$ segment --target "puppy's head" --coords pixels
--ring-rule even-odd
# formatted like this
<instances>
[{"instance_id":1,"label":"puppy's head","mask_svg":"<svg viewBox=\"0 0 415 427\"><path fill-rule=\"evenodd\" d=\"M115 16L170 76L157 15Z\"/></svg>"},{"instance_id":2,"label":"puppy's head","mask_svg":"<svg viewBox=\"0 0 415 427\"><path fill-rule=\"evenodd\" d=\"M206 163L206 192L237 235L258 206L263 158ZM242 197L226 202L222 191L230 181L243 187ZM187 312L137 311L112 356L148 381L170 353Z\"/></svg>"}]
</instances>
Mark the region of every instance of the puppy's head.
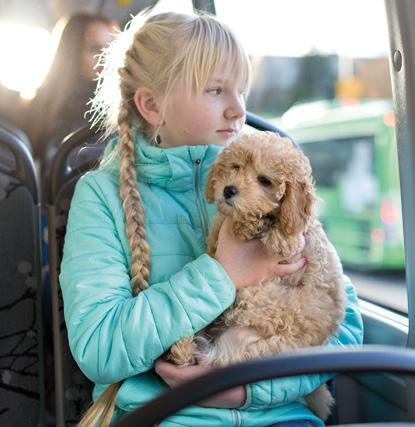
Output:
<instances>
[{"instance_id":1,"label":"puppy's head","mask_svg":"<svg viewBox=\"0 0 415 427\"><path fill-rule=\"evenodd\" d=\"M252 228L256 228L258 232L253 235L265 232L268 227L278 226L283 233L289 237L305 230L312 216L315 196L309 161L303 153L295 148L290 140L271 132L261 132L257 131L242 136L236 140L224 149L213 166L208 177L206 192L206 197L209 202L215 201L218 209L223 215L228 216L239 223L246 223Z\"/></svg>"}]
</instances>

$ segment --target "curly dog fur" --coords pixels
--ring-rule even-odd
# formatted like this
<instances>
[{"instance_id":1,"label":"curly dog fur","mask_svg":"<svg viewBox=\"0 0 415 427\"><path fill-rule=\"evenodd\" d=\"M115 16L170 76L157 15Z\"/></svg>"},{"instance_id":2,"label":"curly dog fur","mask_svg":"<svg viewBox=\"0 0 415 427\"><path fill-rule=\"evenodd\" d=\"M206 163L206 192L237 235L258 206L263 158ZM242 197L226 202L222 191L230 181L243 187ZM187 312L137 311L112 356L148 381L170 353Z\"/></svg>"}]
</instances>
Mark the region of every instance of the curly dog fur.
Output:
<instances>
[{"instance_id":1,"label":"curly dog fur","mask_svg":"<svg viewBox=\"0 0 415 427\"><path fill-rule=\"evenodd\" d=\"M270 132L254 132L242 136L223 150L213 167L208 178L206 193L208 202L216 202L219 214L212 228L208 242L208 253L214 257L219 230L225 217L231 217L234 234L242 240L259 238L270 252L291 262L299 251L305 237L305 246L303 253L308 262L305 268L290 276L273 278L264 283L239 290L234 305L227 310L210 326L196 335L177 342L171 349L168 357L173 363L183 366L195 363L209 363L219 367L250 359L311 346L322 345L337 329L344 316L345 302L341 264L314 213L314 207L316 199L309 161L301 151L295 148L290 140ZM324 384L305 398L311 409L324 420L329 414L333 399Z\"/></svg>"}]
</instances>

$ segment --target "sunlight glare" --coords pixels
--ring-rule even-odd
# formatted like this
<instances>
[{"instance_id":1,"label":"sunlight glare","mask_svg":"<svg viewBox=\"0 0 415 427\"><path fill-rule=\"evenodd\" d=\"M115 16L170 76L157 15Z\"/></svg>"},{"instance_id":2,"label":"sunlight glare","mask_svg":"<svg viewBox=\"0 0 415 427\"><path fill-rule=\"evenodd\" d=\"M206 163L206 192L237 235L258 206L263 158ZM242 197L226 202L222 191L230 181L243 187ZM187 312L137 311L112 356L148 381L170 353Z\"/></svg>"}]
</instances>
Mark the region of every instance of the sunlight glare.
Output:
<instances>
[{"instance_id":1,"label":"sunlight glare","mask_svg":"<svg viewBox=\"0 0 415 427\"><path fill-rule=\"evenodd\" d=\"M254 9L250 2L243 2L239 0L223 0L215 2L218 17L232 28L241 40L249 54L257 56L279 56L296 57L305 55L311 52L326 54L335 54L353 57L378 57L387 55L388 43L385 8L383 0L256 0Z\"/></svg>"},{"instance_id":2,"label":"sunlight glare","mask_svg":"<svg viewBox=\"0 0 415 427\"><path fill-rule=\"evenodd\" d=\"M2 59L2 65L0 68L0 83L12 90L25 94L33 94L41 84L49 68L53 55L51 47L49 32L45 29L1 22L0 23L0 56Z\"/></svg>"},{"instance_id":3,"label":"sunlight glare","mask_svg":"<svg viewBox=\"0 0 415 427\"><path fill-rule=\"evenodd\" d=\"M193 8L191 2L180 0L159 0L151 11L151 15L173 11L179 13L183 13L192 14Z\"/></svg>"}]
</instances>

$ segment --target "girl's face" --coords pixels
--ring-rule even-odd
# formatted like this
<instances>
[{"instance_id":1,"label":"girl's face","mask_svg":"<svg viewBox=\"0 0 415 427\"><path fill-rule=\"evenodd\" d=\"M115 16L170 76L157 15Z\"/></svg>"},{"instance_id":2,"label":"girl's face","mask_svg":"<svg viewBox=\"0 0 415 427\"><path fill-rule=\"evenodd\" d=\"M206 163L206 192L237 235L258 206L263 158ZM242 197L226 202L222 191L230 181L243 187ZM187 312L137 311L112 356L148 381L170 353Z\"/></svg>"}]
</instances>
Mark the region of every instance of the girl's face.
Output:
<instances>
[{"instance_id":1,"label":"girl's face","mask_svg":"<svg viewBox=\"0 0 415 427\"><path fill-rule=\"evenodd\" d=\"M85 32L84 45L81 54L81 75L86 80L95 80L99 71L98 68L95 68L97 64L98 56L101 52L103 48L107 47L113 39L113 34L116 27L116 23L112 24L109 24L101 22L94 22L89 24Z\"/></svg>"},{"instance_id":2,"label":"girl's face","mask_svg":"<svg viewBox=\"0 0 415 427\"><path fill-rule=\"evenodd\" d=\"M159 132L163 147L172 147L184 145L206 145L211 144L224 146L234 138L240 131L245 121L245 89L240 82L235 81L234 75L228 66L218 68L200 94L189 93L189 88L182 84L177 86L167 104L163 123Z\"/></svg>"}]
</instances>

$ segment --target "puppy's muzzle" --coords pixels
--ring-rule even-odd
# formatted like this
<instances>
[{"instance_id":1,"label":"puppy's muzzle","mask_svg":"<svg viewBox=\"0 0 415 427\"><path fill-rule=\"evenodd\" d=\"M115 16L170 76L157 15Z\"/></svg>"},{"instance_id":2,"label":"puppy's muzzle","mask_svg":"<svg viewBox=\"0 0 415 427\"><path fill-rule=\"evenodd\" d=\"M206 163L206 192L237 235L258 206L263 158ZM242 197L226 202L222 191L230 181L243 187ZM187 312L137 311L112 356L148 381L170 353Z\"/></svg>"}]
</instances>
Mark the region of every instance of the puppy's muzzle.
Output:
<instances>
[{"instance_id":1,"label":"puppy's muzzle","mask_svg":"<svg viewBox=\"0 0 415 427\"><path fill-rule=\"evenodd\" d=\"M223 191L223 195L226 200L228 200L238 193L238 191L236 187L232 185L228 186L226 186Z\"/></svg>"}]
</instances>

